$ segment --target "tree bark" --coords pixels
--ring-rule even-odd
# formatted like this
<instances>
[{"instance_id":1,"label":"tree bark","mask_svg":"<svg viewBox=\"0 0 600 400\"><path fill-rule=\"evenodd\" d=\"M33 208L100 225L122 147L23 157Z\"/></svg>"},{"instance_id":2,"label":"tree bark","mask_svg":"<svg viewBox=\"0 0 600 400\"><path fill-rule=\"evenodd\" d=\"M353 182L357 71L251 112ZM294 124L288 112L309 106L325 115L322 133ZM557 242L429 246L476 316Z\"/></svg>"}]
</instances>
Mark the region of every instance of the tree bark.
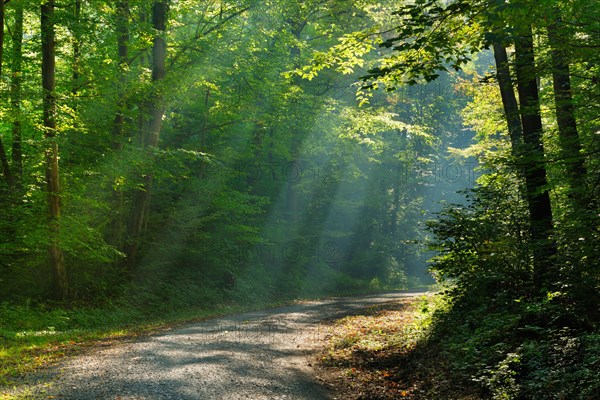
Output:
<instances>
[{"instance_id":1,"label":"tree bark","mask_svg":"<svg viewBox=\"0 0 600 400\"><path fill-rule=\"evenodd\" d=\"M518 106L511 77L506 48L501 44L495 42L493 49L497 74L497 79L500 91L511 144L511 151L513 158L518 159L523 140L523 134Z\"/></svg>"},{"instance_id":2,"label":"tree bark","mask_svg":"<svg viewBox=\"0 0 600 400\"><path fill-rule=\"evenodd\" d=\"M0 162L2 166L2 172L9 186L12 187L14 186L14 179L11 170L10 166L3 142L1 136L0 138Z\"/></svg>"},{"instance_id":3,"label":"tree bark","mask_svg":"<svg viewBox=\"0 0 600 400\"><path fill-rule=\"evenodd\" d=\"M2 169L3 174L9 186L13 187L15 183L14 180L11 169L2 139L0 135L0 162ZM0 77L2 73L3 60L4 34L5 5L3 0L0 0Z\"/></svg>"},{"instance_id":4,"label":"tree bark","mask_svg":"<svg viewBox=\"0 0 600 400\"><path fill-rule=\"evenodd\" d=\"M46 173L48 200L49 222L49 260L53 275L53 284L54 294L57 299L65 301L68 299L69 287L63 253L60 238L60 219L61 209L59 175L59 162L58 145L56 141L56 127L55 64L55 44L54 11L55 5L54 0L46 0L41 6L42 71L43 103L43 124L48 145L46 152Z\"/></svg>"},{"instance_id":5,"label":"tree bark","mask_svg":"<svg viewBox=\"0 0 600 400\"><path fill-rule=\"evenodd\" d=\"M129 19L130 9L128 0L118 0L116 8L116 26L117 40L118 62L119 84L117 91L116 112L113 124L113 136L112 147L118 155L123 149L123 141L125 125L125 114L127 106L127 102L124 89L126 82L125 75L128 64L130 32L129 31ZM124 194L122 188L116 187L113 189L114 209L115 213L113 217L112 235L110 242L118 248L122 248L123 244L123 232L124 228L123 219ZM117 172L114 177L116 183L119 174Z\"/></svg>"},{"instance_id":6,"label":"tree bark","mask_svg":"<svg viewBox=\"0 0 600 400\"><path fill-rule=\"evenodd\" d=\"M121 0L117 2L116 15L117 48L118 52L119 79L120 83L118 90L117 109L113 127L113 149L118 150L122 150L123 146L122 138L125 120L125 115L124 110L126 107L126 101L124 98L125 71L129 62L128 60L129 52L129 41L130 37L129 30L129 14L130 12L128 0Z\"/></svg>"},{"instance_id":7,"label":"tree bark","mask_svg":"<svg viewBox=\"0 0 600 400\"><path fill-rule=\"evenodd\" d=\"M569 194L573 197L575 211L582 211L588 209L585 192L587 171L582 153L582 146L578 132L572 95L569 62L564 43L559 36L557 26L558 22L549 26L547 31L551 53L553 83L557 125L562 156L564 162Z\"/></svg>"},{"instance_id":8,"label":"tree bark","mask_svg":"<svg viewBox=\"0 0 600 400\"><path fill-rule=\"evenodd\" d=\"M553 229L553 216L547 184L547 175L545 165L542 138L543 130L539 100L532 31L528 25L521 36L516 39L515 46L515 64L520 107L521 123L523 132L524 150L522 154L522 164L524 168L526 192L530 219L530 234L533 247L534 285L538 290L546 287L552 280L552 269L553 257L556 253L556 245L552 237Z\"/></svg>"},{"instance_id":9,"label":"tree bark","mask_svg":"<svg viewBox=\"0 0 600 400\"><path fill-rule=\"evenodd\" d=\"M80 66L81 50L81 28L80 23L82 4L82 0L75 0L74 9L74 20L72 32L73 37L72 44L73 47L72 51L73 55L72 74L72 86L71 90L74 102L73 103L73 110L77 111L77 102L76 98L78 94L80 85L80 72L81 64Z\"/></svg>"},{"instance_id":10,"label":"tree bark","mask_svg":"<svg viewBox=\"0 0 600 400\"><path fill-rule=\"evenodd\" d=\"M22 114L21 110L22 98L22 68L23 54L22 47L24 14L22 0L15 3L15 20L12 32L12 76L10 90L12 117L12 135L13 139L12 148L12 162L16 182L21 182L22 178L23 165L22 150Z\"/></svg>"},{"instance_id":11,"label":"tree bark","mask_svg":"<svg viewBox=\"0 0 600 400\"><path fill-rule=\"evenodd\" d=\"M152 99L149 105L150 113L150 121L147 132L142 132L142 136L145 147L150 150L158 146L162 125L162 121L165 110L163 90L160 86L166 75L166 42L164 36L166 29L168 1L154 1L152 9L152 24L156 33L153 41L152 56L152 80L154 84L154 91ZM150 195L153 179L152 173L147 173L141 188L136 192L128 225L127 234L127 242L125 249L128 264L132 273L136 262L139 243L149 208L150 200Z\"/></svg>"},{"instance_id":12,"label":"tree bark","mask_svg":"<svg viewBox=\"0 0 600 400\"><path fill-rule=\"evenodd\" d=\"M301 173L300 154L302 143L302 128L295 123L291 130L290 151L291 160L288 166L288 173L286 177L286 212L290 222L295 221L298 217L298 200L299 196L298 189L298 184L299 176L295 176ZM308 23L299 16L298 20L292 20L288 21L290 25L290 31L295 38L300 41L302 32ZM301 51L297 45L293 44L290 49L290 57L295 67L299 67ZM301 80L299 77L294 77L294 85L300 86ZM293 107L297 105L295 101L290 105Z\"/></svg>"}]
</instances>

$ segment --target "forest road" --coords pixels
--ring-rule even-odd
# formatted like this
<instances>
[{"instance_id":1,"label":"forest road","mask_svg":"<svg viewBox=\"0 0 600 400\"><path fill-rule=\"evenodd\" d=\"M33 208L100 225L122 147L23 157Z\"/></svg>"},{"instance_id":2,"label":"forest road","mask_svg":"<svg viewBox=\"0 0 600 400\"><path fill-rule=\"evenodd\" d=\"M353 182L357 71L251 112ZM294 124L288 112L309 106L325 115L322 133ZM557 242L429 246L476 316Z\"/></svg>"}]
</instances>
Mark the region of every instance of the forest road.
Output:
<instances>
[{"instance_id":1,"label":"forest road","mask_svg":"<svg viewBox=\"0 0 600 400\"><path fill-rule=\"evenodd\" d=\"M213 319L112 346L95 348L86 354L71 357L38 375L35 382L30 382L28 387L34 398L45 398L82 400L93 399L129 400L138 399L172 399L176 400L205 399L233 400L244 399L260 400L265 399L332 399L336 396L319 382L311 365L316 352L323 344L327 321L359 313L366 307L425 294L414 292L396 292L392 293L304 302L279 308Z\"/></svg>"}]
</instances>

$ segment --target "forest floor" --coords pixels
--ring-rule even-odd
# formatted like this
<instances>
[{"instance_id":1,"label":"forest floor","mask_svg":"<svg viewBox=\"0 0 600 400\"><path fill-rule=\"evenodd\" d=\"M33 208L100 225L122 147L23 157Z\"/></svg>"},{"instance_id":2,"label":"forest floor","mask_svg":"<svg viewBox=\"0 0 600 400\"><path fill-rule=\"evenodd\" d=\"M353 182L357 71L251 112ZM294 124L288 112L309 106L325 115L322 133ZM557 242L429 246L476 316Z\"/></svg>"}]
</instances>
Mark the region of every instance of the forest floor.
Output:
<instances>
[{"instance_id":1,"label":"forest floor","mask_svg":"<svg viewBox=\"0 0 600 400\"><path fill-rule=\"evenodd\" d=\"M317 363L319 379L330 387L335 394L334 398L348 400L395 400L399 399L418 400L443 399L462 400L474 400L479 398L471 389L452 381L449 364L436 346L428 341L433 314L439 303L431 293L373 305L364 309L359 313L331 321L325 328L325 342L319 354Z\"/></svg>"},{"instance_id":2,"label":"forest floor","mask_svg":"<svg viewBox=\"0 0 600 400\"><path fill-rule=\"evenodd\" d=\"M323 351L328 352L332 339L340 337L334 329L342 321L352 321L347 318L362 318L377 309L408 310L423 297L423 293L396 292L368 296L309 301L274 309L219 318L142 337L102 342L64 359L55 365L25 376L8 392L0 394L0 398L41 399L55 398L64 399L183 399L334 399L348 398L347 394L353 391L352 385L344 386L336 377L339 370Z\"/></svg>"}]
</instances>

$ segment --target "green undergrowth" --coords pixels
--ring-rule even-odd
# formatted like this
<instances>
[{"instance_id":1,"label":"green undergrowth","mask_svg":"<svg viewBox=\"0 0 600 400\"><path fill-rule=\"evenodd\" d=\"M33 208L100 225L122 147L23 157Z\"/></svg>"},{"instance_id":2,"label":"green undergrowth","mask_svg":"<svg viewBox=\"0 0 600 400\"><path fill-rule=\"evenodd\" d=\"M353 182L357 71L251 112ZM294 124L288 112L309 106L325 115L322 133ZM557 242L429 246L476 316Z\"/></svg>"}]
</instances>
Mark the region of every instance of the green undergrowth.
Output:
<instances>
[{"instance_id":1,"label":"green undergrowth","mask_svg":"<svg viewBox=\"0 0 600 400\"><path fill-rule=\"evenodd\" d=\"M472 400L557 400L562 399L591 400L600 398L600 328L587 322L566 304L559 293L550 293L547 298L537 300L516 298L510 293L471 289L461 293L454 289L434 296L380 305L366 310L359 315L344 318L332 324L320 361L324 369L329 372L329 381L345 399ZM485 292L487 296L485 303L481 298Z\"/></svg>"},{"instance_id":2,"label":"green undergrowth","mask_svg":"<svg viewBox=\"0 0 600 400\"><path fill-rule=\"evenodd\" d=\"M478 398L500 400L546 400L563 399L584 400L597 399L600 393L600 328L584 318L559 292L551 293L545 298L536 300L517 297L507 292L488 292L487 302L481 301L482 293L471 290L461 294L455 292L449 299L447 312L437 316L434 329L429 339L428 347L435 349L438 358L447 361L446 380L454 383L455 387L468 387Z\"/></svg>"}]
</instances>

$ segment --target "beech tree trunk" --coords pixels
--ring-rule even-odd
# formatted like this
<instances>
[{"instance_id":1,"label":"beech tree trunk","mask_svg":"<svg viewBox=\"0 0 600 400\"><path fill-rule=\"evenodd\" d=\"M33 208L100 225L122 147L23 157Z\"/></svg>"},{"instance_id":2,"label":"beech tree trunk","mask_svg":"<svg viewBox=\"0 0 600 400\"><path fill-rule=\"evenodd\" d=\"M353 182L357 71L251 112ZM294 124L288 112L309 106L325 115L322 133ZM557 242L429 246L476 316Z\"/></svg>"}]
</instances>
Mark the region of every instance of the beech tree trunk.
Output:
<instances>
[{"instance_id":1,"label":"beech tree trunk","mask_svg":"<svg viewBox=\"0 0 600 400\"><path fill-rule=\"evenodd\" d=\"M514 158L518 160L523 140L523 134L518 104L516 98L512 81L506 48L501 44L497 43L493 45L493 49L497 74L497 78L501 95L504 111L508 127L509 135L511 143L511 151Z\"/></svg>"},{"instance_id":2,"label":"beech tree trunk","mask_svg":"<svg viewBox=\"0 0 600 400\"><path fill-rule=\"evenodd\" d=\"M302 136L303 134L301 126L293 126L290 147L290 155L291 159L287 169L286 184L286 212L290 221L295 221L298 217L298 203L299 199L298 186L302 167L299 160L302 143ZM289 20L292 35L300 41L302 32L308 23L301 18L297 20ZM295 66L299 67L301 51L299 47L294 44L290 49L290 56ZM302 80L295 76L293 84L300 86ZM291 106L296 106L295 101Z\"/></svg>"},{"instance_id":3,"label":"beech tree trunk","mask_svg":"<svg viewBox=\"0 0 600 400\"><path fill-rule=\"evenodd\" d=\"M142 135L144 146L149 149L155 148L158 146L165 108L161 85L166 75L166 44L165 39L168 3L167 1L154 1L152 9L152 24L156 34L153 41L152 58L152 80L154 84L154 91L149 106L150 121L147 132L142 131ZM153 177L151 173L146 173L142 187L136 193L134 199L127 230L127 242L124 250L132 273L137 259L137 252L142 232L146 222L147 211L149 207Z\"/></svg>"},{"instance_id":4,"label":"beech tree trunk","mask_svg":"<svg viewBox=\"0 0 600 400\"><path fill-rule=\"evenodd\" d=\"M56 122L55 69L55 44L54 11L55 5L54 0L47 0L41 4L41 26L42 60L43 113L43 123L47 145L46 156L46 174L49 216L49 261L53 276L53 282L54 294L57 299L64 301L68 299L69 287L63 252L60 239L60 219L61 209L59 175L59 157L58 144L56 140Z\"/></svg>"},{"instance_id":5,"label":"beech tree trunk","mask_svg":"<svg viewBox=\"0 0 600 400\"><path fill-rule=\"evenodd\" d=\"M526 195L530 217L530 234L533 246L534 284L537 289L542 289L552 281L553 257L556 253L556 245L552 237L553 229L553 218L549 194L547 186L547 175L545 165L542 138L543 130L539 100L532 32L529 25L515 43L515 67L520 105L521 122L523 134L524 150L522 154L522 161L525 177Z\"/></svg>"},{"instance_id":6,"label":"beech tree trunk","mask_svg":"<svg viewBox=\"0 0 600 400\"><path fill-rule=\"evenodd\" d=\"M24 17L22 0L14 4L15 10L15 19L12 31L12 60L11 69L12 76L10 90L12 117L12 135L13 139L12 148L12 165L16 182L21 182L22 178L23 163L22 158L22 114L21 110L22 96L22 69L23 53L22 49L23 33L23 25Z\"/></svg>"},{"instance_id":7,"label":"beech tree trunk","mask_svg":"<svg viewBox=\"0 0 600 400\"><path fill-rule=\"evenodd\" d=\"M558 35L557 22L548 27L548 37L551 50L553 84L557 124L562 156L569 188L569 193L572 197L576 211L582 211L588 208L585 191L587 173L576 121L571 87L570 68L564 42Z\"/></svg>"},{"instance_id":8,"label":"beech tree trunk","mask_svg":"<svg viewBox=\"0 0 600 400\"><path fill-rule=\"evenodd\" d=\"M126 82L125 76L128 63L130 34L129 33L129 20L130 10L128 0L118 0L116 10L116 24L117 42L119 77L119 83L116 107L117 108L113 125L113 137L112 146L118 157L123 148L123 140L125 125L125 113L127 106L124 89ZM118 248L123 248L123 234L124 228L123 217L124 195L123 190L118 187L113 190L114 208L113 223L110 242ZM114 176L115 182L119 177L118 171Z\"/></svg>"},{"instance_id":9,"label":"beech tree trunk","mask_svg":"<svg viewBox=\"0 0 600 400\"><path fill-rule=\"evenodd\" d=\"M11 169L6 152L3 141L0 135L0 163L2 168L2 172L9 186L14 186L14 181ZM5 8L4 1L0 0L0 77L2 73L4 38L4 30Z\"/></svg>"},{"instance_id":10,"label":"beech tree trunk","mask_svg":"<svg viewBox=\"0 0 600 400\"><path fill-rule=\"evenodd\" d=\"M82 4L82 0L75 0L74 9L74 21L72 33L73 37L72 44L73 48L72 81L72 87L71 89L73 97L73 110L77 111L77 100L76 98L81 84L80 79L80 71L81 65L80 61L81 55L81 28L80 23Z\"/></svg>"},{"instance_id":11,"label":"beech tree trunk","mask_svg":"<svg viewBox=\"0 0 600 400\"><path fill-rule=\"evenodd\" d=\"M113 149L119 151L123 149L123 143L122 139L125 120L125 115L126 101L124 98L125 71L129 62L128 60L129 52L129 14L130 12L128 0L121 0L117 2L116 17L117 48L118 52L119 77L120 83L118 90L117 107L113 128Z\"/></svg>"}]
</instances>

